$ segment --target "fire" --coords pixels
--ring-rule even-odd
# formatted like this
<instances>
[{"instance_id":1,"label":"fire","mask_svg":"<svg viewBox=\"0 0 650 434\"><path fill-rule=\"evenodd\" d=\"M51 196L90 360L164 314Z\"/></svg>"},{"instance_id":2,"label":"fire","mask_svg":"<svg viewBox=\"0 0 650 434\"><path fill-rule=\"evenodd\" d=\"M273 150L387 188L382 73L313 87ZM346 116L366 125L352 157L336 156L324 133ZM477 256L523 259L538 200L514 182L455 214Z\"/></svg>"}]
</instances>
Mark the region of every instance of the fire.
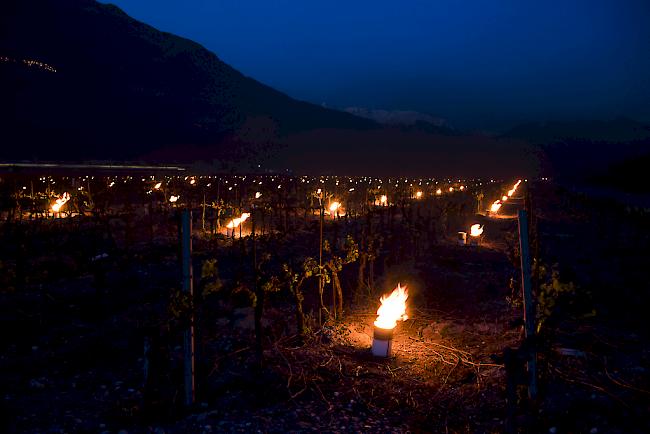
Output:
<instances>
[{"instance_id":1,"label":"fire","mask_svg":"<svg viewBox=\"0 0 650 434\"><path fill-rule=\"evenodd\" d=\"M380 198L380 204L384 206L387 204L387 197L386 195L382 195Z\"/></svg>"},{"instance_id":2,"label":"fire","mask_svg":"<svg viewBox=\"0 0 650 434\"><path fill-rule=\"evenodd\" d=\"M230 229L236 228L237 227L244 222L250 217L250 213L242 213L240 217L232 219L227 225L226 227Z\"/></svg>"},{"instance_id":3,"label":"fire","mask_svg":"<svg viewBox=\"0 0 650 434\"><path fill-rule=\"evenodd\" d=\"M501 201L497 200L491 205L490 211L495 213L498 212L502 205Z\"/></svg>"},{"instance_id":4,"label":"fire","mask_svg":"<svg viewBox=\"0 0 650 434\"><path fill-rule=\"evenodd\" d=\"M255 193L255 199L259 199L262 195L262 193L258 191L258 192Z\"/></svg>"},{"instance_id":5,"label":"fire","mask_svg":"<svg viewBox=\"0 0 650 434\"><path fill-rule=\"evenodd\" d=\"M331 203L329 207L330 214L333 215L340 209L341 205L341 203L337 201L335 201Z\"/></svg>"},{"instance_id":6,"label":"fire","mask_svg":"<svg viewBox=\"0 0 650 434\"><path fill-rule=\"evenodd\" d=\"M177 195L174 195L170 196L169 200L172 204L173 203L177 202L180 197L180 195L176 196Z\"/></svg>"},{"instance_id":7,"label":"fire","mask_svg":"<svg viewBox=\"0 0 650 434\"><path fill-rule=\"evenodd\" d=\"M157 190L161 188L162 182L158 182L158 183L154 185L154 189Z\"/></svg>"},{"instance_id":8,"label":"fire","mask_svg":"<svg viewBox=\"0 0 650 434\"><path fill-rule=\"evenodd\" d=\"M520 180L519 179L515 185L514 185L512 189L508 191L507 196L510 197L513 195L522 181Z\"/></svg>"},{"instance_id":9,"label":"fire","mask_svg":"<svg viewBox=\"0 0 650 434\"><path fill-rule=\"evenodd\" d=\"M394 289L390 295L386 296L385 295L380 298L381 304L377 311L378 316L374 324L377 327L384 329L393 329L399 320L403 321L409 318L406 313L406 301L408 297L407 287L399 285Z\"/></svg>"},{"instance_id":10,"label":"fire","mask_svg":"<svg viewBox=\"0 0 650 434\"><path fill-rule=\"evenodd\" d=\"M65 192L58 198L57 198L55 202L51 207L52 212L56 212L58 213L66 202L70 199L70 197L69 193Z\"/></svg>"},{"instance_id":11,"label":"fire","mask_svg":"<svg viewBox=\"0 0 650 434\"><path fill-rule=\"evenodd\" d=\"M449 187L449 192L453 192L454 190L454 188L453 187Z\"/></svg>"},{"instance_id":12,"label":"fire","mask_svg":"<svg viewBox=\"0 0 650 434\"><path fill-rule=\"evenodd\" d=\"M505 196L502 196L501 200L505 202L506 201L508 200L509 196L503 195Z\"/></svg>"},{"instance_id":13,"label":"fire","mask_svg":"<svg viewBox=\"0 0 650 434\"><path fill-rule=\"evenodd\" d=\"M442 188L441 190L440 188L436 190L436 195L442 195Z\"/></svg>"},{"instance_id":14,"label":"fire","mask_svg":"<svg viewBox=\"0 0 650 434\"><path fill-rule=\"evenodd\" d=\"M482 228L484 227L479 224L475 224L471 226L470 231L470 235L474 237L478 237L478 236L482 235L484 229Z\"/></svg>"},{"instance_id":15,"label":"fire","mask_svg":"<svg viewBox=\"0 0 650 434\"><path fill-rule=\"evenodd\" d=\"M417 191L416 194L416 198L419 199L422 197L423 193L422 191Z\"/></svg>"},{"instance_id":16,"label":"fire","mask_svg":"<svg viewBox=\"0 0 650 434\"><path fill-rule=\"evenodd\" d=\"M195 179L191 179L190 182L191 185L193 185L197 182L196 181Z\"/></svg>"}]
</instances>

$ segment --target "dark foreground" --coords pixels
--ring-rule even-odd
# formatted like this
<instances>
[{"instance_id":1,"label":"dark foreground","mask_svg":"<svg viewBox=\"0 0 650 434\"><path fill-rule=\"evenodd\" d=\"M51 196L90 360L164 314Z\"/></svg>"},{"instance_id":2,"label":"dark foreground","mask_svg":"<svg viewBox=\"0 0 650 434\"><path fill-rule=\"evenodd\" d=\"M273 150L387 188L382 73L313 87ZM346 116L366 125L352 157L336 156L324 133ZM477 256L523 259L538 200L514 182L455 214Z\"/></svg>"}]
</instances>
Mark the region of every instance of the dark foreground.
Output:
<instances>
[{"instance_id":1,"label":"dark foreground","mask_svg":"<svg viewBox=\"0 0 650 434\"><path fill-rule=\"evenodd\" d=\"M295 215L277 231L239 240L195 230L194 247L197 335L197 404L190 410L182 408L182 332L187 309L181 296L176 221L168 214L3 223L0 304L2 335L0 345L1 431L8 432L354 432L504 432L507 424L514 432L649 432L650 396L648 317L650 255L648 248L649 211L570 193L547 182L529 188L533 215L533 253L537 260L534 276L539 305L539 398L529 401L516 362L512 368L503 350L522 345L516 220L508 217L516 208L505 208L503 218L474 217L471 206L443 206L435 203L350 219L325 222L325 236L333 245L331 256L345 257L345 235L357 240L358 256L338 270L344 294L344 315L319 324L317 279L309 276L303 288L307 330L302 340L297 334L294 302L280 269L285 263L297 270L306 256L318 256L318 220ZM369 356L373 324L380 294L390 291L399 281L410 287L409 319L398 326L394 358L383 360ZM260 295L250 277L253 250L260 262L258 284L276 282L265 287L262 323L263 362L260 367L255 342L255 308ZM454 233L479 219L487 230L481 246L459 246ZM325 305L331 306L332 284L325 285ZM507 400L509 384L514 384L514 399Z\"/></svg>"}]
</instances>

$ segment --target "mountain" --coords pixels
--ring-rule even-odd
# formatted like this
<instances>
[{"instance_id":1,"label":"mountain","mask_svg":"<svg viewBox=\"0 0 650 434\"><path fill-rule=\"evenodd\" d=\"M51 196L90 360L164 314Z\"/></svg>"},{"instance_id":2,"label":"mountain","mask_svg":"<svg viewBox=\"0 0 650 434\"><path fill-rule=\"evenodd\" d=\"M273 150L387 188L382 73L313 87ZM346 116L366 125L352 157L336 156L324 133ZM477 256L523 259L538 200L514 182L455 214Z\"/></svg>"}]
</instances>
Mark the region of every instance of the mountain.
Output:
<instances>
[{"instance_id":1,"label":"mountain","mask_svg":"<svg viewBox=\"0 0 650 434\"><path fill-rule=\"evenodd\" d=\"M448 129L439 119L410 112L387 114L382 119L408 120L412 125L381 125L372 119L296 100L238 72L196 42L163 32L129 17L117 7L90 0L6 0L0 4L0 129L0 160L139 160L143 161L199 163L204 167L246 170L262 162L266 168L311 173L448 176L519 176L537 173L543 156L533 147L518 139L468 135Z\"/></svg>"},{"instance_id":2,"label":"mountain","mask_svg":"<svg viewBox=\"0 0 650 434\"><path fill-rule=\"evenodd\" d=\"M344 113L293 99L240 73L223 62L214 54L195 42L157 30L131 18L115 6L88 0L8 0L0 8L0 128L4 134L0 158L61 159L99 159L152 158L184 160L238 157L275 147L281 137L293 133L321 128L367 129L377 127L373 122Z\"/></svg>"},{"instance_id":3,"label":"mountain","mask_svg":"<svg viewBox=\"0 0 650 434\"><path fill-rule=\"evenodd\" d=\"M393 110L371 109L360 107L349 107L344 109L345 112L367 119L369 119L384 125L397 126L414 126L418 124L428 124L433 127L440 128L449 128L447 122L443 119L428 114L415 111L405 110Z\"/></svg>"}]
</instances>

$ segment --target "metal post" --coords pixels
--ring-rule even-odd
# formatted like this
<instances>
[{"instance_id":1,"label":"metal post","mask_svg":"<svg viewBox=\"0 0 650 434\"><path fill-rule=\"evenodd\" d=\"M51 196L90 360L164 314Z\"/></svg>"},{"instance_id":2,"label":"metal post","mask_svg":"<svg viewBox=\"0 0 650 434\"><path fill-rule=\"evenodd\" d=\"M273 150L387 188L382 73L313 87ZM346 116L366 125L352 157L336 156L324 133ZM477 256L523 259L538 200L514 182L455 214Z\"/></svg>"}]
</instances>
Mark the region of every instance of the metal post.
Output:
<instances>
[{"instance_id":1,"label":"metal post","mask_svg":"<svg viewBox=\"0 0 650 434\"><path fill-rule=\"evenodd\" d=\"M191 236L192 226L191 211L188 209L183 209L182 213L181 230L182 264L182 269L183 281L182 288L184 293L188 294L190 301L190 306L193 306L193 273L191 255L192 257L192 247ZM190 312L189 322L188 326L183 335L184 363L184 379L185 405L190 406L194 403L195 395L195 356L194 333L194 319L193 312Z\"/></svg>"},{"instance_id":2,"label":"metal post","mask_svg":"<svg viewBox=\"0 0 650 434\"><path fill-rule=\"evenodd\" d=\"M319 251L319 294L320 298L319 315L319 325L322 325L322 318L324 302L323 301L324 284L323 267L322 263L323 253L323 234L324 212L324 205L322 201L322 192L319 198L319 205L320 213L319 217L320 223Z\"/></svg>"},{"instance_id":3,"label":"metal post","mask_svg":"<svg viewBox=\"0 0 650 434\"><path fill-rule=\"evenodd\" d=\"M536 365L536 351L534 347L535 323L535 312L532 294L531 267L529 244L528 216L526 210L519 210L518 214L520 249L522 290L523 294L524 314L524 320L525 324L524 328L526 344L529 354L527 363L529 380L528 390L530 399L535 399L537 392Z\"/></svg>"}]
</instances>

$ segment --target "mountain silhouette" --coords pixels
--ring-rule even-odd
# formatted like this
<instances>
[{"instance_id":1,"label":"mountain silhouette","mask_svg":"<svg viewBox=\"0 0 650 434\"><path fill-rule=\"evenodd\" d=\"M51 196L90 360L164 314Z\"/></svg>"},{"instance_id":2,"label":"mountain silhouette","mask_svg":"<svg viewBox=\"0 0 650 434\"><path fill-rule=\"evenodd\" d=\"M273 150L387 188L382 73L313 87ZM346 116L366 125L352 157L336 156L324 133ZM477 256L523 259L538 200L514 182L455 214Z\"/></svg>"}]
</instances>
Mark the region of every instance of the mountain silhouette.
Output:
<instances>
[{"instance_id":1,"label":"mountain silhouette","mask_svg":"<svg viewBox=\"0 0 650 434\"><path fill-rule=\"evenodd\" d=\"M214 54L195 42L160 31L131 18L115 6L88 0L11 0L2 6L0 32L0 111L4 141L12 146L2 146L0 158L77 159L119 159L152 156L166 157L166 151L176 159L217 158L262 151L264 146L272 146L285 134L320 128L366 129L375 127L373 122L344 113L293 99L240 73L223 62Z\"/></svg>"}]
</instances>

